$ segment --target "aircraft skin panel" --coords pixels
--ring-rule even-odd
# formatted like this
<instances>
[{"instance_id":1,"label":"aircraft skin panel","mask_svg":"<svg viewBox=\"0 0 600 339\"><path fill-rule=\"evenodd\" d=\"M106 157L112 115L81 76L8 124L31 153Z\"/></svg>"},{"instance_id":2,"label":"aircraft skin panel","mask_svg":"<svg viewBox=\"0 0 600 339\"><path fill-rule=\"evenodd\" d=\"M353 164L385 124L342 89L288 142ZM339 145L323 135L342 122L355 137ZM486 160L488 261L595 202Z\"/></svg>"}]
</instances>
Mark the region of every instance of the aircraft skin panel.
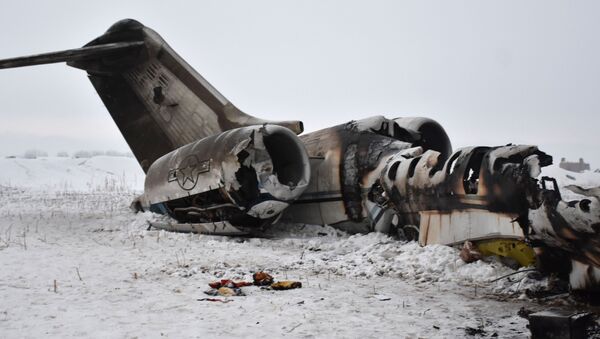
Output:
<instances>
[{"instance_id":1,"label":"aircraft skin panel","mask_svg":"<svg viewBox=\"0 0 600 339\"><path fill-rule=\"evenodd\" d=\"M521 227L513 221L519 216L515 214L499 213L495 213L479 209L467 209L465 210L447 212L431 211L424 211L420 212L419 243L424 246L429 244L460 245L467 241L475 241L485 239L497 239L501 238L524 239L524 235Z\"/></svg>"},{"instance_id":2,"label":"aircraft skin panel","mask_svg":"<svg viewBox=\"0 0 600 339\"><path fill-rule=\"evenodd\" d=\"M315 223L339 226L348 223L352 229L368 230L371 222L368 217L368 209L365 204L369 189L385 165L385 160L400 151L411 148L412 144L403 140L398 133L394 134L394 127L399 128L393 120L378 116L347 123L306 134L300 136L310 158L311 170L311 182L305 191L283 216L283 220L305 223ZM303 208L306 213L299 213Z\"/></svg>"},{"instance_id":3,"label":"aircraft skin panel","mask_svg":"<svg viewBox=\"0 0 600 339\"><path fill-rule=\"evenodd\" d=\"M176 147L168 138L159 124L151 116L145 105L127 84L126 80L119 76L112 76L90 75L89 78L116 124L145 173L154 160L167 153Z\"/></svg>"},{"instance_id":4,"label":"aircraft skin panel","mask_svg":"<svg viewBox=\"0 0 600 339\"><path fill-rule=\"evenodd\" d=\"M157 62L147 62L126 73L124 77L151 115L162 127L168 138L175 147L180 147L198 140L198 136L209 136L222 132L214 112L198 97L164 66Z\"/></svg>"}]
</instances>

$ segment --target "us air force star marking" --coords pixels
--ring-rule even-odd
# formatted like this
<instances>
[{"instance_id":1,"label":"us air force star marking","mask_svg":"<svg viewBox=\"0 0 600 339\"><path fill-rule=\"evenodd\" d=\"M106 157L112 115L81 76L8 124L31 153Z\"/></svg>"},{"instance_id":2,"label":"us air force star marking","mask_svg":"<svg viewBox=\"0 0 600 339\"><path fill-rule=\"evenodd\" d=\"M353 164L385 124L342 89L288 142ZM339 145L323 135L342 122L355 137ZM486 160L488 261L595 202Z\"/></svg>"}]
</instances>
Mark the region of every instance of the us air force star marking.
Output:
<instances>
[{"instance_id":1,"label":"us air force star marking","mask_svg":"<svg viewBox=\"0 0 600 339\"><path fill-rule=\"evenodd\" d=\"M197 182L198 177L199 173L197 169L199 163L198 158L194 155L190 155L183 160L180 167L177 171L177 181L181 188L185 190L190 190L194 188Z\"/></svg>"},{"instance_id":2,"label":"us air force star marking","mask_svg":"<svg viewBox=\"0 0 600 339\"><path fill-rule=\"evenodd\" d=\"M206 172L210 171L210 160L206 160L201 162L196 155L189 155L180 163L179 168L169 171L168 182L176 181L181 188L185 190L192 190L196 185L198 181L200 174Z\"/></svg>"}]
</instances>

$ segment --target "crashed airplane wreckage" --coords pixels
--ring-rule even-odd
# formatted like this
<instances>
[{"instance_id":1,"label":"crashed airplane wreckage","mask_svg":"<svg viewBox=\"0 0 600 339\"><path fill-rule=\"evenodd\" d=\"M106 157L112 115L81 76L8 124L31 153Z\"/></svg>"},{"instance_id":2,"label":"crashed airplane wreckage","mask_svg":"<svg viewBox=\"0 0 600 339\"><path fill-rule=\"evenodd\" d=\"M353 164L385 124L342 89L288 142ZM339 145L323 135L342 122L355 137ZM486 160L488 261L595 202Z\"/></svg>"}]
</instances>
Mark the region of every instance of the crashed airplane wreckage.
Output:
<instances>
[{"instance_id":1,"label":"crashed airplane wreckage","mask_svg":"<svg viewBox=\"0 0 600 339\"><path fill-rule=\"evenodd\" d=\"M59 62L85 70L89 78L146 174L144 193L133 204L139 210L149 210L169 216L170 222L153 225L164 229L222 235L259 234L267 226L280 220L299 223L326 224L352 232L379 231L417 240L423 245L434 244L456 245L470 240L484 252L512 257L524 265L536 260L539 270L556 273L569 280L573 289L592 290L600 288L600 194L597 189L571 188L586 198L578 201L564 201L554 179L540 176L541 168L552 163L552 158L533 146L470 147L453 151L447 134L437 122L427 118L405 118L389 119L378 116L304 134L301 121L267 121L245 114L228 101L170 47L156 32L134 20L126 19L116 23L102 35L81 48L0 61L0 69Z\"/></svg>"}]
</instances>

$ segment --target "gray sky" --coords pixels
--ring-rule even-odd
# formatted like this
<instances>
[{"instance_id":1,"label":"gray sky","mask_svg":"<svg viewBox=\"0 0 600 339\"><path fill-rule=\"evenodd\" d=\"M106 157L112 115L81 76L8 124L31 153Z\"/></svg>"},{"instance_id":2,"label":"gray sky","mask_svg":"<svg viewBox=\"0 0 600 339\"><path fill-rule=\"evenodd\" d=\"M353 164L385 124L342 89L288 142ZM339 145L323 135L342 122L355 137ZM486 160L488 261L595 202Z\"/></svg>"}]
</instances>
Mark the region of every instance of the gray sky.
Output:
<instances>
[{"instance_id":1,"label":"gray sky","mask_svg":"<svg viewBox=\"0 0 600 339\"><path fill-rule=\"evenodd\" d=\"M196 1L187 3L183 1L1 1L0 24L0 58L78 47L101 34L116 20L131 17L154 29L215 87L242 110L262 118L303 120L307 131L373 115L432 117L444 125L455 146L519 143L537 144L555 157L586 158L594 168L600 167L600 135L596 132L600 124L600 1ZM38 148L49 151L87 149L129 149L82 71L57 64L0 71L0 154L22 153L25 149Z\"/></svg>"}]
</instances>

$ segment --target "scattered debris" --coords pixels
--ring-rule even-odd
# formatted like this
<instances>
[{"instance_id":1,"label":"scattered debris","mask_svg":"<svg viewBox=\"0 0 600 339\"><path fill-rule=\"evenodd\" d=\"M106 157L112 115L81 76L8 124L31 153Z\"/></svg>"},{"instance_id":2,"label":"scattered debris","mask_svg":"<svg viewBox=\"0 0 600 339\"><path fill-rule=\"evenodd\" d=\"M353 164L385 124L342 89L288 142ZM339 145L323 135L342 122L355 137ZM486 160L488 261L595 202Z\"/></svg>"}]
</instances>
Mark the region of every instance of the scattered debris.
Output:
<instances>
[{"instance_id":1,"label":"scattered debris","mask_svg":"<svg viewBox=\"0 0 600 339\"><path fill-rule=\"evenodd\" d=\"M253 283L242 281L238 281L238 282L227 279L222 279L222 280L209 283L209 286L212 288L218 289L222 287L234 288L238 288L246 286L251 286L252 284Z\"/></svg>"},{"instance_id":2,"label":"scattered debris","mask_svg":"<svg viewBox=\"0 0 600 339\"><path fill-rule=\"evenodd\" d=\"M246 296L240 288L221 287L217 289L213 289L203 292L206 294L212 296L218 296L216 295L228 297L231 296Z\"/></svg>"},{"instance_id":3,"label":"scattered debris","mask_svg":"<svg viewBox=\"0 0 600 339\"><path fill-rule=\"evenodd\" d=\"M466 335L471 336L476 336L476 335L480 336L484 336L486 333L486 331L481 327L474 328L472 327L466 327L464 328Z\"/></svg>"},{"instance_id":4,"label":"scattered debris","mask_svg":"<svg viewBox=\"0 0 600 339\"><path fill-rule=\"evenodd\" d=\"M592 320L592 313L575 313L568 311L558 310L556 311L545 311L529 314L529 326L532 335L532 339L543 338L586 338L586 331Z\"/></svg>"},{"instance_id":5,"label":"scattered debris","mask_svg":"<svg viewBox=\"0 0 600 339\"><path fill-rule=\"evenodd\" d=\"M272 276L262 271L260 271L253 274L254 285L259 286L265 286L273 284L274 280Z\"/></svg>"},{"instance_id":6,"label":"scattered debris","mask_svg":"<svg viewBox=\"0 0 600 339\"><path fill-rule=\"evenodd\" d=\"M391 300L391 297L386 296L384 295L376 294L372 296L374 297L380 301L387 301Z\"/></svg>"},{"instance_id":7,"label":"scattered debris","mask_svg":"<svg viewBox=\"0 0 600 339\"><path fill-rule=\"evenodd\" d=\"M546 286L540 286L529 288L525 290L525 294L528 298L533 299L543 300L545 301L558 298L567 298L571 296L570 292L568 283L555 277L551 274L548 278L548 282Z\"/></svg>"},{"instance_id":8,"label":"scattered debris","mask_svg":"<svg viewBox=\"0 0 600 339\"><path fill-rule=\"evenodd\" d=\"M270 287L274 290L284 290L300 288L302 287L302 283L297 281L278 281L280 282L273 283Z\"/></svg>"},{"instance_id":9,"label":"scattered debris","mask_svg":"<svg viewBox=\"0 0 600 339\"><path fill-rule=\"evenodd\" d=\"M508 277L518 274L528 272L533 272L538 270L534 268L532 269L526 269L513 272L509 273L497 278L490 281L490 283L492 283Z\"/></svg>"},{"instance_id":10,"label":"scattered debris","mask_svg":"<svg viewBox=\"0 0 600 339\"><path fill-rule=\"evenodd\" d=\"M274 282L274 278L266 272L260 271L253 274L253 283L242 281L234 281L230 279L222 279L219 281L214 281L207 284L212 288L204 292L206 294L212 296L223 296L227 297L234 296L243 296L247 295L241 290L241 287L252 286L252 285L259 286L263 289L284 290L293 289L302 287L301 282L295 281L284 281Z\"/></svg>"},{"instance_id":11,"label":"scattered debris","mask_svg":"<svg viewBox=\"0 0 600 339\"><path fill-rule=\"evenodd\" d=\"M482 254L481 253L478 249L473 243L469 241L465 241L462 248L460 252L460 257L464 262L469 263L477 261L481 259L482 258Z\"/></svg>"}]
</instances>

